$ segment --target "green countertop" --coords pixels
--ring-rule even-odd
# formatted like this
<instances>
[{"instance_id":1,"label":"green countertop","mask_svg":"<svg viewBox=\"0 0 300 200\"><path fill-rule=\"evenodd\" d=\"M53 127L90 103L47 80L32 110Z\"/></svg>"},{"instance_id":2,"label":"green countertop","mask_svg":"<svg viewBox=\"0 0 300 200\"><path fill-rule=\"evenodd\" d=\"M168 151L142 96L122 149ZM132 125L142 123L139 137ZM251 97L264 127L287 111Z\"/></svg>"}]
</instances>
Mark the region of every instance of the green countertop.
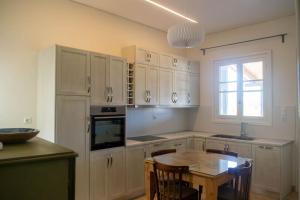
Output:
<instances>
[{"instance_id":1,"label":"green countertop","mask_svg":"<svg viewBox=\"0 0 300 200\"><path fill-rule=\"evenodd\" d=\"M19 144L4 144L3 148L0 152L0 165L18 162L22 162L38 160L52 159L59 158L72 157L76 157L77 153L69 149L65 148L61 146L47 141L37 137L35 138L30 140L25 143Z\"/></svg>"}]
</instances>

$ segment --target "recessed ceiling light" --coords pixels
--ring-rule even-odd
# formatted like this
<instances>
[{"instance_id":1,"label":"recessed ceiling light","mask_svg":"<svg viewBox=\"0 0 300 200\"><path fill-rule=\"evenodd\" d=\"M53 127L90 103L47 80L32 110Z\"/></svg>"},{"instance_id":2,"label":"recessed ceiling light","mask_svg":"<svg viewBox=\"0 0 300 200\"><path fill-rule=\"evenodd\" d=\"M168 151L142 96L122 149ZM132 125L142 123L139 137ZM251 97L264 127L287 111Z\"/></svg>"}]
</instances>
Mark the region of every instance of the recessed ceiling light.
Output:
<instances>
[{"instance_id":1,"label":"recessed ceiling light","mask_svg":"<svg viewBox=\"0 0 300 200\"><path fill-rule=\"evenodd\" d=\"M181 14L162 5L158 3L151 0L145 0L146 2L151 3L151 4L156 6L171 13L187 20L194 23L198 23L196 20L192 19Z\"/></svg>"}]
</instances>

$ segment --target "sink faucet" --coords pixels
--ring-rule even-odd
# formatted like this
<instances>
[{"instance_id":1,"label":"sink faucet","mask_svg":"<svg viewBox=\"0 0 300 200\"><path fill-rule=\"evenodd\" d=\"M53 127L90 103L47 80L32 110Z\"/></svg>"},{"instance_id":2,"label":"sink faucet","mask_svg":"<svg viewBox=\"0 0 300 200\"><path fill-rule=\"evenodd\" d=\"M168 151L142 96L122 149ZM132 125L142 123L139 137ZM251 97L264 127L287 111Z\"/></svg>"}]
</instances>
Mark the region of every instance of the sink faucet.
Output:
<instances>
[{"instance_id":1,"label":"sink faucet","mask_svg":"<svg viewBox=\"0 0 300 200\"><path fill-rule=\"evenodd\" d=\"M241 125L240 133L241 137L247 137L246 127L247 123L242 122Z\"/></svg>"}]
</instances>

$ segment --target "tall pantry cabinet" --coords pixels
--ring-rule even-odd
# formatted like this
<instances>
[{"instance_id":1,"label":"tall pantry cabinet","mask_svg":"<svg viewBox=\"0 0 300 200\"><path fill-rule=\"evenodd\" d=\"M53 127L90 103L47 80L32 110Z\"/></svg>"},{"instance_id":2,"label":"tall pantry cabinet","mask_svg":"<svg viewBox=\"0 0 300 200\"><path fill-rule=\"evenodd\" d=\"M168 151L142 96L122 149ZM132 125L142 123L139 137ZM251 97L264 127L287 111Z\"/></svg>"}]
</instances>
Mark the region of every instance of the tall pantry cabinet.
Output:
<instances>
[{"instance_id":1,"label":"tall pantry cabinet","mask_svg":"<svg viewBox=\"0 0 300 200\"><path fill-rule=\"evenodd\" d=\"M39 53L38 67L38 71L37 128L40 129L40 137L69 148L75 151L78 155L76 161L75 200L84 200L89 198L89 164L88 166L89 153L88 149L89 143L89 114L91 86L90 65L90 53L86 51L60 46L54 46Z\"/></svg>"},{"instance_id":2,"label":"tall pantry cabinet","mask_svg":"<svg viewBox=\"0 0 300 200\"><path fill-rule=\"evenodd\" d=\"M89 149L90 133L90 122L89 118L90 104L101 105L125 105L126 98L124 90L125 85L126 61L121 58L93 53L88 51L70 48L56 45L43 51L39 54L38 67L37 122L37 128L41 130L39 137L72 149L79 155L76 160L76 171L75 192L76 200L84 200L89 199L89 159L90 153ZM98 92L99 88L94 87L100 85L102 71L105 71L103 78L105 81L103 92ZM114 76L116 71L119 77ZM100 79L96 79L99 75ZM107 92L105 93L105 87ZM109 101L104 100L109 99Z\"/></svg>"}]
</instances>

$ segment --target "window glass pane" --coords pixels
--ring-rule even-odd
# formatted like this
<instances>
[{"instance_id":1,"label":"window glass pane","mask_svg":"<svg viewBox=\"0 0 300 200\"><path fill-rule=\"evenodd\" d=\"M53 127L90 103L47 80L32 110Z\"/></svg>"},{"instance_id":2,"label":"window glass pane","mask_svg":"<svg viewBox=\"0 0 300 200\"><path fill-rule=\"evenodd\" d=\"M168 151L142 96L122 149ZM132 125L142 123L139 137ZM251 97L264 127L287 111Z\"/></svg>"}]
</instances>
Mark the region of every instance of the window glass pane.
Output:
<instances>
[{"instance_id":1,"label":"window glass pane","mask_svg":"<svg viewBox=\"0 0 300 200\"><path fill-rule=\"evenodd\" d=\"M219 91L237 91L237 82L233 82L229 83L223 83L219 84Z\"/></svg>"},{"instance_id":2,"label":"window glass pane","mask_svg":"<svg viewBox=\"0 0 300 200\"><path fill-rule=\"evenodd\" d=\"M226 82L237 81L237 65L233 64L232 65L220 66L219 69L219 82Z\"/></svg>"},{"instance_id":3,"label":"window glass pane","mask_svg":"<svg viewBox=\"0 0 300 200\"><path fill-rule=\"evenodd\" d=\"M235 92L223 92L219 93L219 115L237 115L237 93Z\"/></svg>"},{"instance_id":4,"label":"window glass pane","mask_svg":"<svg viewBox=\"0 0 300 200\"><path fill-rule=\"evenodd\" d=\"M244 91L263 90L263 81L247 81L243 82L243 89Z\"/></svg>"},{"instance_id":5,"label":"window glass pane","mask_svg":"<svg viewBox=\"0 0 300 200\"><path fill-rule=\"evenodd\" d=\"M260 62L254 62L244 63L243 66L243 80L259 80L263 79L263 61L258 61Z\"/></svg>"},{"instance_id":6,"label":"window glass pane","mask_svg":"<svg viewBox=\"0 0 300 200\"><path fill-rule=\"evenodd\" d=\"M243 95L243 116L259 117L263 117L263 92L261 91L257 91L259 92L244 92Z\"/></svg>"}]
</instances>

